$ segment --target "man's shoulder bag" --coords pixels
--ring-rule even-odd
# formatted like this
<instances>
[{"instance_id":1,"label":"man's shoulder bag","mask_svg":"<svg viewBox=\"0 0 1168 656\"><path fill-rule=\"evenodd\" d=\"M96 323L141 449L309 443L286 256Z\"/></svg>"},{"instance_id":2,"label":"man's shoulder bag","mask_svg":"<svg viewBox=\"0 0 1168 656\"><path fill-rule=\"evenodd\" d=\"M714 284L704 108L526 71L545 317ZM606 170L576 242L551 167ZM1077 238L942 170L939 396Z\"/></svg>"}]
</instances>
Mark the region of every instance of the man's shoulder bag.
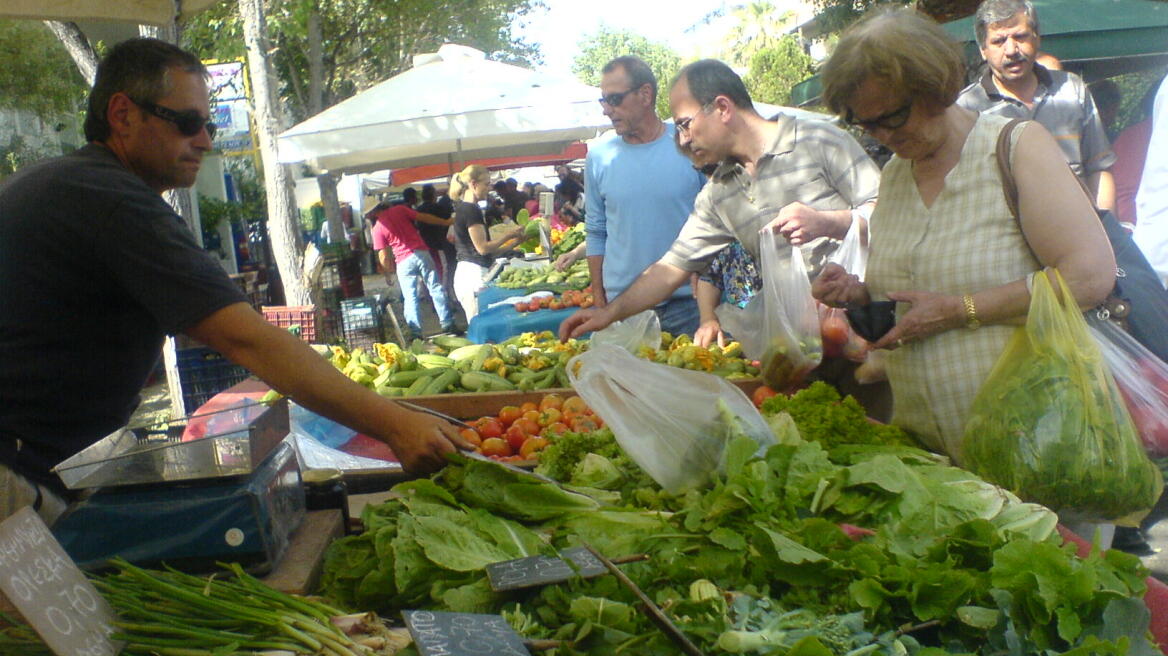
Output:
<instances>
[{"instance_id":1,"label":"man's shoulder bag","mask_svg":"<svg viewBox=\"0 0 1168 656\"><path fill-rule=\"evenodd\" d=\"M1116 284L1108 298L1098 307L1090 310L1102 319L1109 319L1119 324L1143 345L1163 360L1168 361L1168 292L1164 289L1158 276L1128 232L1110 211L1097 209L1100 220L1106 232L1116 260ZM1010 159L1010 138L1015 126L1024 120L1015 118L1005 125L999 134L996 149L996 155L1006 201L1015 219L1019 219L1017 186L1012 173Z\"/></svg>"}]
</instances>

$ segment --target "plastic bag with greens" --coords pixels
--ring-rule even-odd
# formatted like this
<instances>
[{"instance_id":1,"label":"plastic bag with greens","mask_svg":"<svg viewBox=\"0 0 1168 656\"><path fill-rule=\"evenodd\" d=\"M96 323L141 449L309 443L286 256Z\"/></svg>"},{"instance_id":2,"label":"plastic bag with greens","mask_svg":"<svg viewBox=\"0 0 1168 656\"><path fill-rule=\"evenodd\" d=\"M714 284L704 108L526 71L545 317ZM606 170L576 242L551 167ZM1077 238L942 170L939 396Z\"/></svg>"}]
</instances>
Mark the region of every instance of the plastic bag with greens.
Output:
<instances>
[{"instance_id":1,"label":"plastic bag with greens","mask_svg":"<svg viewBox=\"0 0 1168 656\"><path fill-rule=\"evenodd\" d=\"M1058 512L1063 521L1110 521L1134 526L1157 500L1164 486L1160 472L1145 454L1141 441L1097 346L1061 275L1057 275L1064 301L1060 301L1046 275L1036 275L1027 323L1016 331L976 396L964 434L963 462L970 470L1030 501L1040 503Z\"/></svg>"}]
</instances>

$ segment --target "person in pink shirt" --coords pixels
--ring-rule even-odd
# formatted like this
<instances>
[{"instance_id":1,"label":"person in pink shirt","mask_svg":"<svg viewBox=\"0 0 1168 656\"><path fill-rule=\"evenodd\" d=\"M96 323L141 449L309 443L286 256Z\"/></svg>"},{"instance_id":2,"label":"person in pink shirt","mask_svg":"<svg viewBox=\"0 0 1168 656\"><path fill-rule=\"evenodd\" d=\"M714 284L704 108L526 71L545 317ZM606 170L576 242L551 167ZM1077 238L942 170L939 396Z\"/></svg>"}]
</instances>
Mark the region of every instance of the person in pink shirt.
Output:
<instances>
[{"instance_id":1,"label":"person in pink shirt","mask_svg":"<svg viewBox=\"0 0 1168 656\"><path fill-rule=\"evenodd\" d=\"M441 282L437 275L429 249L414 225L415 221L445 226L450 226L453 220L415 211L411 203L416 200L416 190L408 187L403 195L403 202L383 209L376 213L376 222L372 229L373 245L378 255L378 261L386 272L390 266L389 255L391 250L395 264L398 281L404 300L404 317L411 334L406 336L408 341L422 335L417 284L419 278L426 285L440 321L442 332L455 332L454 315Z\"/></svg>"},{"instance_id":2,"label":"person in pink shirt","mask_svg":"<svg viewBox=\"0 0 1168 656\"><path fill-rule=\"evenodd\" d=\"M1115 140L1112 148L1118 158L1112 169L1116 190L1116 214L1120 221L1131 226L1136 224L1136 194L1139 187L1149 146L1152 130L1152 112L1155 95L1158 85L1153 83L1141 103L1141 108L1145 117L1142 121L1133 124L1122 130Z\"/></svg>"}]
</instances>

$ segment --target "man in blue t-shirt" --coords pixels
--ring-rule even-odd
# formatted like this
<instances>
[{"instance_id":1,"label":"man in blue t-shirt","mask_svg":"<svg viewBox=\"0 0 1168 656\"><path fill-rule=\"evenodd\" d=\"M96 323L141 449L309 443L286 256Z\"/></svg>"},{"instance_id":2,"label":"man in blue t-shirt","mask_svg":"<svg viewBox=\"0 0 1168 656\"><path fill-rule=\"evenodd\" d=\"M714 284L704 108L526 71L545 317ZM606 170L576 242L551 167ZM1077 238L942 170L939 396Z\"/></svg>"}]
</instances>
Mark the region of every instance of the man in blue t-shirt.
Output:
<instances>
[{"instance_id":1,"label":"man in blue t-shirt","mask_svg":"<svg viewBox=\"0 0 1168 656\"><path fill-rule=\"evenodd\" d=\"M655 113L658 84L647 63L630 55L611 60L601 71L602 108L613 124L613 130L590 145L585 167L586 217L586 249L596 307L602 307L629 287L641 272L662 257L673 243L693 209L694 200L706 180L676 148L673 125L664 123ZM665 332L693 335L698 326L699 312L688 284L675 290L672 296L655 308Z\"/></svg>"},{"instance_id":2,"label":"man in blue t-shirt","mask_svg":"<svg viewBox=\"0 0 1168 656\"><path fill-rule=\"evenodd\" d=\"M88 144L74 153L22 169L0 185L0 520L30 505L49 523L64 509L64 487L50 468L125 425L134 409L138 394L156 362L166 335L186 334L216 350L313 411L388 443L407 470L422 472L442 467L445 454L466 446L449 423L407 409L351 381L295 336L270 324L254 311L217 262L198 246L183 221L161 197L161 192L193 185L205 154L213 148L207 71L196 56L162 40L138 38L116 44L98 67L85 123Z\"/></svg>"}]
</instances>

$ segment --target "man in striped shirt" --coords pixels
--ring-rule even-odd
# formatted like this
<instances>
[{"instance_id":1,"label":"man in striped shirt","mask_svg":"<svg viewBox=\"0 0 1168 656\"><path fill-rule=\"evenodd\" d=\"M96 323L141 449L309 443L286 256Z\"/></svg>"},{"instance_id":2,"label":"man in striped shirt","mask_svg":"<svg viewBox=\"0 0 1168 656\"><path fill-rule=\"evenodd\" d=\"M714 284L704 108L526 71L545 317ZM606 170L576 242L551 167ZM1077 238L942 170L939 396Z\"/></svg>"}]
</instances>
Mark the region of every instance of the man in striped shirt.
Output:
<instances>
[{"instance_id":1,"label":"man in striped shirt","mask_svg":"<svg viewBox=\"0 0 1168 656\"><path fill-rule=\"evenodd\" d=\"M759 116L740 77L721 61L703 60L685 66L673 83L669 98L680 145L688 147L697 166L719 163L710 180L697 197L693 211L669 251L641 273L634 284L603 308L583 310L566 319L559 329L563 339L599 329L661 302L689 280L690 273L703 271L718 252L737 240L755 257L759 256L759 231L767 229L777 231L802 250L811 276L815 275L845 235L853 219L853 210L867 210L875 201L879 184L879 170L852 136L825 121L795 119L784 115L772 121Z\"/></svg>"}]
</instances>

